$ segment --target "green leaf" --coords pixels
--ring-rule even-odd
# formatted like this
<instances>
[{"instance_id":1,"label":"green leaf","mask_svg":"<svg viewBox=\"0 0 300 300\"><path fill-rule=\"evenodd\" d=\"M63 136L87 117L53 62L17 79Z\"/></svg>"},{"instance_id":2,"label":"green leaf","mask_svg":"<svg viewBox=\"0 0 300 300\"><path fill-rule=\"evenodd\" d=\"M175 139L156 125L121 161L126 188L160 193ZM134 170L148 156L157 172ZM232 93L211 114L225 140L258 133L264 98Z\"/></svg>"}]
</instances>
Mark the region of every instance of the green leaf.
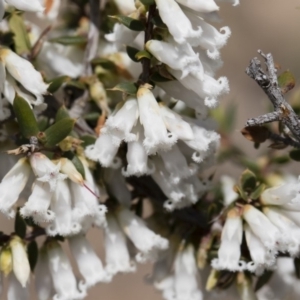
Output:
<instances>
[{"instance_id":1,"label":"green leaf","mask_svg":"<svg viewBox=\"0 0 300 300\"><path fill-rule=\"evenodd\" d=\"M78 157L79 156L75 155L74 156L71 161L72 161L72 162L76 168L77 170L83 177L85 180L85 172L84 167L81 161Z\"/></svg>"},{"instance_id":2,"label":"green leaf","mask_svg":"<svg viewBox=\"0 0 300 300\"><path fill-rule=\"evenodd\" d=\"M99 119L100 115L100 113L96 112L91 112L91 113L84 115L83 118L87 121L97 121Z\"/></svg>"},{"instance_id":3,"label":"green leaf","mask_svg":"<svg viewBox=\"0 0 300 300\"><path fill-rule=\"evenodd\" d=\"M140 50L137 54L136 52L135 58L139 61L143 58L151 59L152 57L152 56L148 51L144 50L141 51Z\"/></svg>"},{"instance_id":4,"label":"green leaf","mask_svg":"<svg viewBox=\"0 0 300 300\"><path fill-rule=\"evenodd\" d=\"M70 80L70 77L68 76L62 76L55 78L53 80L52 79L48 88L48 92L53 93L57 91L63 84L64 83Z\"/></svg>"},{"instance_id":5,"label":"green leaf","mask_svg":"<svg viewBox=\"0 0 300 300\"><path fill-rule=\"evenodd\" d=\"M145 26L143 22L139 20L131 18L126 16L119 15L117 16L109 16L112 18L116 19L125 26L134 31L143 31L145 28Z\"/></svg>"},{"instance_id":6,"label":"green leaf","mask_svg":"<svg viewBox=\"0 0 300 300\"><path fill-rule=\"evenodd\" d=\"M62 44L63 45L79 45L81 46L86 44L87 42L87 38L83 36L60 36L62 37L53 38L49 40L49 42Z\"/></svg>"},{"instance_id":7,"label":"green leaf","mask_svg":"<svg viewBox=\"0 0 300 300\"><path fill-rule=\"evenodd\" d=\"M90 145L95 144L96 138L95 136L90 135L86 135L79 138L83 141L82 145L84 148Z\"/></svg>"},{"instance_id":8,"label":"green leaf","mask_svg":"<svg viewBox=\"0 0 300 300\"><path fill-rule=\"evenodd\" d=\"M30 242L27 247L28 258L31 270L33 272L35 267L38 260L38 256L39 254L37 242L34 240Z\"/></svg>"},{"instance_id":9,"label":"green leaf","mask_svg":"<svg viewBox=\"0 0 300 300\"><path fill-rule=\"evenodd\" d=\"M114 62L108 59L102 58L96 58L91 61L92 66L93 65L99 65L105 69L109 70L114 71L116 70L116 66Z\"/></svg>"},{"instance_id":10,"label":"green leaf","mask_svg":"<svg viewBox=\"0 0 300 300\"><path fill-rule=\"evenodd\" d=\"M264 190L265 190L266 186L265 184L261 184L251 193L250 198L256 200L254 199L258 199Z\"/></svg>"},{"instance_id":11,"label":"green leaf","mask_svg":"<svg viewBox=\"0 0 300 300\"><path fill-rule=\"evenodd\" d=\"M49 147L57 145L60 142L69 135L73 128L76 121L77 120L69 118L65 118L55 123L44 132L46 140L45 146L49 146Z\"/></svg>"},{"instance_id":12,"label":"green leaf","mask_svg":"<svg viewBox=\"0 0 300 300\"><path fill-rule=\"evenodd\" d=\"M38 126L40 131L42 131L46 130L46 129L48 126L49 121L48 117L44 116L40 116L38 120Z\"/></svg>"},{"instance_id":13,"label":"green leaf","mask_svg":"<svg viewBox=\"0 0 300 300\"><path fill-rule=\"evenodd\" d=\"M69 81L67 81L66 86L69 87L74 87L78 89L85 90L86 87L84 83L79 81L73 80Z\"/></svg>"},{"instance_id":14,"label":"green leaf","mask_svg":"<svg viewBox=\"0 0 300 300\"><path fill-rule=\"evenodd\" d=\"M38 134L39 130L38 124L31 108L27 101L20 97L20 96L16 95L16 96L13 103L13 109L16 117L18 121L20 130L22 134L25 138L28 138L32 136L36 136Z\"/></svg>"},{"instance_id":15,"label":"green leaf","mask_svg":"<svg viewBox=\"0 0 300 300\"><path fill-rule=\"evenodd\" d=\"M300 258L294 258L294 262L295 272L297 278L300 279Z\"/></svg>"},{"instance_id":16,"label":"green leaf","mask_svg":"<svg viewBox=\"0 0 300 300\"><path fill-rule=\"evenodd\" d=\"M289 91L294 88L295 84L295 78L293 74L289 71L287 70L278 76L278 84L281 89L282 93L284 94L288 92Z\"/></svg>"},{"instance_id":17,"label":"green leaf","mask_svg":"<svg viewBox=\"0 0 300 300\"><path fill-rule=\"evenodd\" d=\"M156 3L155 2L154 0L140 0L140 2L146 6L152 5Z\"/></svg>"},{"instance_id":18,"label":"green leaf","mask_svg":"<svg viewBox=\"0 0 300 300\"><path fill-rule=\"evenodd\" d=\"M154 17L151 20L152 23L156 26L160 28L166 29L167 27L165 23L164 24L160 16L159 15Z\"/></svg>"},{"instance_id":19,"label":"green leaf","mask_svg":"<svg viewBox=\"0 0 300 300\"><path fill-rule=\"evenodd\" d=\"M251 171L247 169L247 170L244 171L241 176L240 181L241 186L244 191L252 191L256 186L256 178L255 174Z\"/></svg>"},{"instance_id":20,"label":"green leaf","mask_svg":"<svg viewBox=\"0 0 300 300\"><path fill-rule=\"evenodd\" d=\"M14 230L17 235L22 239L24 239L26 234L26 223L22 217L21 216L18 209L18 211L16 215L14 226Z\"/></svg>"},{"instance_id":21,"label":"green leaf","mask_svg":"<svg viewBox=\"0 0 300 300\"><path fill-rule=\"evenodd\" d=\"M55 123L64 119L69 118L70 118L69 113L67 109L63 104L58 110L55 117Z\"/></svg>"},{"instance_id":22,"label":"green leaf","mask_svg":"<svg viewBox=\"0 0 300 300\"><path fill-rule=\"evenodd\" d=\"M24 16L18 13L14 12L10 15L8 22L8 23L10 30L14 35L13 39L14 41L15 49L16 53L20 55L29 54L31 47L30 41L28 35L24 21L23 17Z\"/></svg>"},{"instance_id":23,"label":"green leaf","mask_svg":"<svg viewBox=\"0 0 300 300\"><path fill-rule=\"evenodd\" d=\"M245 192L239 185L235 185L234 187L235 191L239 194L242 199L247 200L248 197L247 196Z\"/></svg>"},{"instance_id":24,"label":"green leaf","mask_svg":"<svg viewBox=\"0 0 300 300\"><path fill-rule=\"evenodd\" d=\"M108 90L115 91L120 91L129 94L135 95L137 92L137 88L135 84L134 83L124 82L115 86L114 88Z\"/></svg>"},{"instance_id":25,"label":"green leaf","mask_svg":"<svg viewBox=\"0 0 300 300\"><path fill-rule=\"evenodd\" d=\"M128 55L134 62L138 62L138 58L137 60L136 55L139 51L139 50L135 48L130 46L126 46L126 51Z\"/></svg>"},{"instance_id":26,"label":"green leaf","mask_svg":"<svg viewBox=\"0 0 300 300\"><path fill-rule=\"evenodd\" d=\"M289 155L291 159L296 161L300 161L300 149L296 149L292 150L289 154Z\"/></svg>"},{"instance_id":27,"label":"green leaf","mask_svg":"<svg viewBox=\"0 0 300 300\"><path fill-rule=\"evenodd\" d=\"M285 164L289 162L290 161L290 157L286 155L282 156L277 156L270 159L271 163L281 164Z\"/></svg>"},{"instance_id":28,"label":"green leaf","mask_svg":"<svg viewBox=\"0 0 300 300\"><path fill-rule=\"evenodd\" d=\"M255 292L259 290L261 288L267 283L268 283L271 278L273 274L273 271L270 271L266 270L258 279L255 286Z\"/></svg>"}]
</instances>

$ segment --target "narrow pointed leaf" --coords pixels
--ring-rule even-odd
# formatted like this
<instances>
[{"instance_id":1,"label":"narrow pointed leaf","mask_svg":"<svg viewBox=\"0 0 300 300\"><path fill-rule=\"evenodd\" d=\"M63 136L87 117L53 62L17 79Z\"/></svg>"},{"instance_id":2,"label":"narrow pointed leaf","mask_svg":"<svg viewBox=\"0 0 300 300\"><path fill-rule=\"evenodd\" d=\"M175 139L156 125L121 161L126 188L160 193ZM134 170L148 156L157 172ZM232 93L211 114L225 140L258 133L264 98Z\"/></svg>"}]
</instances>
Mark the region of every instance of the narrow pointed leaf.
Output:
<instances>
[{"instance_id":1,"label":"narrow pointed leaf","mask_svg":"<svg viewBox=\"0 0 300 300\"><path fill-rule=\"evenodd\" d=\"M139 20L135 19L125 16L120 15L118 16L109 16L116 19L125 26L134 31L143 31L145 28L145 26L143 22Z\"/></svg>"},{"instance_id":2,"label":"narrow pointed leaf","mask_svg":"<svg viewBox=\"0 0 300 300\"><path fill-rule=\"evenodd\" d=\"M129 46L127 46L126 49L126 51L128 55L134 62L138 62L138 58L137 60L136 55L139 51L139 50L133 47Z\"/></svg>"},{"instance_id":3,"label":"narrow pointed leaf","mask_svg":"<svg viewBox=\"0 0 300 300\"><path fill-rule=\"evenodd\" d=\"M73 128L76 121L75 119L67 118L65 118L55 123L44 132L45 133L46 141L45 146L54 146L56 145L69 135Z\"/></svg>"},{"instance_id":4,"label":"narrow pointed leaf","mask_svg":"<svg viewBox=\"0 0 300 300\"><path fill-rule=\"evenodd\" d=\"M33 272L37 262L38 258L38 246L36 241L34 240L28 244L27 250L29 263L32 272Z\"/></svg>"},{"instance_id":5,"label":"narrow pointed leaf","mask_svg":"<svg viewBox=\"0 0 300 300\"><path fill-rule=\"evenodd\" d=\"M137 88L135 84L134 83L124 82L125 83L121 83L115 86L114 88L108 90L115 91L119 91L129 94L133 94L133 95L137 93Z\"/></svg>"},{"instance_id":6,"label":"narrow pointed leaf","mask_svg":"<svg viewBox=\"0 0 300 300\"><path fill-rule=\"evenodd\" d=\"M20 97L20 96L16 95L15 100L14 98L13 108L15 115L18 121L20 130L23 136L27 138L38 135L39 129L38 124L37 122L33 112L27 101Z\"/></svg>"},{"instance_id":7,"label":"narrow pointed leaf","mask_svg":"<svg viewBox=\"0 0 300 300\"><path fill-rule=\"evenodd\" d=\"M83 36L63 36L55 38L49 40L49 42L62 44L63 45L83 45L87 43L87 38Z\"/></svg>"},{"instance_id":8,"label":"narrow pointed leaf","mask_svg":"<svg viewBox=\"0 0 300 300\"><path fill-rule=\"evenodd\" d=\"M68 76L61 76L56 78L55 78L51 81L49 86L48 89L49 92L52 93L56 92L63 84L64 83L70 80L70 77Z\"/></svg>"},{"instance_id":9,"label":"narrow pointed leaf","mask_svg":"<svg viewBox=\"0 0 300 300\"><path fill-rule=\"evenodd\" d=\"M57 112L57 113L55 117L55 123L64 119L69 118L70 118L69 113L66 107L64 105L62 106L61 106Z\"/></svg>"}]
</instances>

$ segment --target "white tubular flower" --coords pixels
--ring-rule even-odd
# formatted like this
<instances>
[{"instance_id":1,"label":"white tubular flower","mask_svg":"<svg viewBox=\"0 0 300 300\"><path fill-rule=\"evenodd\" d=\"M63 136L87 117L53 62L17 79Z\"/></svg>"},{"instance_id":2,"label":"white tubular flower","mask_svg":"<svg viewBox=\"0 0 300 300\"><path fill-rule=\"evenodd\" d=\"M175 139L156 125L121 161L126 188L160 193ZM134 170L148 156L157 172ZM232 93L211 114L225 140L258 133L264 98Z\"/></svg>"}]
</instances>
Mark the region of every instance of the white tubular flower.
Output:
<instances>
[{"instance_id":1,"label":"white tubular flower","mask_svg":"<svg viewBox=\"0 0 300 300\"><path fill-rule=\"evenodd\" d=\"M183 45L177 44L174 40L170 39L166 42L157 40L151 40L146 43L146 47L148 51L154 55L157 59L167 65L171 68L176 70L180 70L182 73L182 77L184 77L190 73L196 73L203 74L204 70L201 62L198 55L195 53L190 44L181 44Z\"/></svg>"},{"instance_id":2,"label":"white tubular flower","mask_svg":"<svg viewBox=\"0 0 300 300\"><path fill-rule=\"evenodd\" d=\"M272 250L277 251L278 247L281 246L281 236L280 232L276 226L272 224L270 220L260 211L251 205L244 205L243 217L253 232L262 242L266 248Z\"/></svg>"},{"instance_id":3,"label":"white tubular flower","mask_svg":"<svg viewBox=\"0 0 300 300\"><path fill-rule=\"evenodd\" d=\"M43 103L43 95L48 94L47 89L49 85L44 82L42 77L40 73L34 69L33 65L28 61L22 58L9 49L5 48L0 48L0 61L5 67L9 74L17 81L28 91L33 94L36 98L35 104L37 105Z\"/></svg>"},{"instance_id":4,"label":"white tubular flower","mask_svg":"<svg viewBox=\"0 0 300 300\"><path fill-rule=\"evenodd\" d=\"M197 117L203 119L207 118L208 113L208 109L206 105L205 107L204 100L205 99L203 99L197 95L194 91L188 89L179 82L177 81L171 81L167 82L157 83L160 88L164 90L167 94L174 98L174 99L183 101L188 107L195 109Z\"/></svg>"},{"instance_id":5,"label":"white tubular flower","mask_svg":"<svg viewBox=\"0 0 300 300\"><path fill-rule=\"evenodd\" d=\"M249 227L246 223L245 228L245 235L247 244L250 254L252 261L247 264L247 269L251 272L255 272L257 276L262 274L265 268L269 269L275 266L276 261L275 259L276 251L274 251L270 249L266 249L263 244L261 240L257 237Z\"/></svg>"},{"instance_id":6,"label":"white tubular flower","mask_svg":"<svg viewBox=\"0 0 300 300\"><path fill-rule=\"evenodd\" d=\"M204 99L204 104L210 108L214 107L218 104L217 97L225 93L229 93L229 86L228 81L226 77L221 77L217 80L210 76L205 73L203 80L196 74L189 73L185 78L181 78L181 74L179 71L168 68L169 72L184 86L189 89L195 92L200 98Z\"/></svg>"},{"instance_id":7,"label":"white tubular flower","mask_svg":"<svg viewBox=\"0 0 300 300\"><path fill-rule=\"evenodd\" d=\"M23 0L4 0L7 4L13 6L18 9L21 10L25 11L40 12L44 11L45 7L42 6L41 1L37 0L29 0L31 1Z\"/></svg>"},{"instance_id":8,"label":"white tubular flower","mask_svg":"<svg viewBox=\"0 0 300 300\"><path fill-rule=\"evenodd\" d=\"M174 184L178 184L182 179L187 178L191 176L195 173L197 169L196 165L193 165L189 166L184 156L176 145L174 145L170 151L166 152L161 152L160 155L164 163L166 169L169 173L170 175L170 179Z\"/></svg>"},{"instance_id":9,"label":"white tubular flower","mask_svg":"<svg viewBox=\"0 0 300 300\"><path fill-rule=\"evenodd\" d=\"M68 185L66 181L59 181L51 201L51 209L55 215L53 222L47 226L46 230L48 235L53 236L57 235L66 236L78 233L80 231L81 227L79 223L75 221L72 217L71 196Z\"/></svg>"},{"instance_id":10,"label":"white tubular flower","mask_svg":"<svg viewBox=\"0 0 300 300\"><path fill-rule=\"evenodd\" d=\"M278 209L270 207L265 207L263 210L264 213L275 226L281 231L282 235L282 242L283 240L285 250L289 252L291 256L295 256L299 254L300 250L300 227L299 227L292 221L288 218L282 214L280 209Z\"/></svg>"},{"instance_id":11,"label":"white tubular flower","mask_svg":"<svg viewBox=\"0 0 300 300\"><path fill-rule=\"evenodd\" d=\"M140 176L150 174L154 171L153 167L149 167L148 156L145 149L143 145L144 136L143 129L139 121L138 124L133 128L132 133L136 136L136 140L129 142L128 143L127 155L126 156L128 164L127 167L122 169L122 174L125 176L133 176L131 175Z\"/></svg>"},{"instance_id":12,"label":"white tubular flower","mask_svg":"<svg viewBox=\"0 0 300 300\"><path fill-rule=\"evenodd\" d=\"M222 270L224 269L232 271L236 271L246 269L246 263L240 261L240 257L241 253L240 246L242 241L243 231L242 219L237 208L233 208L228 212L225 224L222 230L221 243L220 247L218 251L218 258L212 261L212 267L216 269Z\"/></svg>"},{"instance_id":13,"label":"white tubular flower","mask_svg":"<svg viewBox=\"0 0 300 300\"><path fill-rule=\"evenodd\" d=\"M201 26L196 30L194 30L190 21L183 12L179 5L173 0L155 0L160 16L162 20L167 26L170 32L174 39L177 43L182 44L187 42L192 45L197 44L202 32ZM176 22L173 21L176 20Z\"/></svg>"},{"instance_id":14,"label":"white tubular flower","mask_svg":"<svg viewBox=\"0 0 300 300\"><path fill-rule=\"evenodd\" d=\"M194 139L194 135L193 130L188 122L184 121L181 116L164 105L160 105L160 111L167 129L174 134L175 134L178 139L189 141Z\"/></svg>"},{"instance_id":15,"label":"white tubular flower","mask_svg":"<svg viewBox=\"0 0 300 300\"><path fill-rule=\"evenodd\" d=\"M119 208L116 213L117 218L121 226L125 233L135 246L140 252L136 256L137 261L143 262L149 259L153 259L157 254L157 250L167 249L168 245L168 240L156 234L148 228L142 219L137 216L132 212L126 208Z\"/></svg>"},{"instance_id":16,"label":"white tubular flower","mask_svg":"<svg viewBox=\"0 0 300 300\"><path fill-rule=\"evenodd\" d=\"M118 51L122 48L124 44L126 45L130 45L135 39L139 33L138 31L134 31L128 28L122 24L116 23L113 28L113 32L105 35L106 40L110 42L114 42Z\"/></svg>"},{"instance_id":17,"label":"white tubular flower","mask_svg":"<svg viewBox=\"0 0 300 300\"><path fill-rule=\"evenodd\" d=\"M7 296L7 300L30 300L29 287L30 286L24 287L22 287L20 283L17 279L13 273L11 273L9 277L8 284Z\"/></svg>"},{"instance_id":18,"label":"white tubular flower","mask_svg":"<svg viewBox=\"0 0 300 300\"><path fill-rule=\"evenodd\" d=\"M49 300L54 294L54 289L52 280L48 264L48 258L45 249L43 249L39 252L37 264L35 268L35 288L38 300Z\"/></svg>"},{"instance_id":19,"label":"white tubular flower","mask_svg":"<svg viewBox=\"0 0 300 300\"><path fill-rule=\"evenodd\" d=\"M216 28L211 25L207 23L203 20L199 18L197 21L197 25L201 26L203 30L203 34L202 34L200 39L199 40L198 45L207 50L207 55L212 59L218 59L220 56L219 49L223 47L226 43L231 34L229 27L222 27L219 32Z\"/></svg>"},{"instance_id":20,"label":"white tubular flower","mask_svg":"<svg viewBox=\"0 0 300 300\"><path fill-rule=\"evenodd\" d=\"M188 245L184 250L179 250L179 251L175 259L174 266L174 278L173 289L174 297L171 299L182 300L202 300L203 296L201 291L198 287L198 271L197 264L195 258L194 249L192 245Z\"/></svg>"},{"instance_id":21,"label":"white tubular flower","mask_svg":"<svg viewBox=\"0 0 300 300\"><path fill-rule=\"evenodd\" d=\"M114 2L117 6L119 10L123 15L127 15L135 11L136 9L135 5L135 1L133 0L114 0Z\"/></svg>"},{"instance_id":22,"label":"white tubular flower","mask_svg":"<svg viewBox=\"0 0 300 300\"><path fill-rule=\"evenodd\" d=\"M192 160L197 163L200 163L214 151L214 144L218 144L219 143L220 135L213 131L210 131L196 125L191 125L193 130L194 135L194 139L189 141L184 140L184 143L189 147L195 151L192 155Z\"/></svg>"},{"instance_id":23,"label":"white tubular flower","mask_svg":"<svg viewBox=\"0 0 300 300\"><path fill-rule=\"evenodd\" d=\"M117 199L120 204L124 206L129 207L131 206L131 194L129 190L128 189L127 184L123 175L122 174L120 169L116 169L108 168L104 170L104 172L103 177L108 189L113 196Z\"/></svg>"},{"instance_id":24,"label":"white tubular flower","mask_svg":"<svg viewBox=\"0 0 300 300\"><path fill-rule=\"evenodd\" d=\"M30 163L32 168L34 172L37 177L37 181L48 183L52 192L55 190L58 182L67 178L67 175L60 173L60 162L56 165L48 158L43 154L38 152L37 153L33 153L30 157Z\"/></svg>"},{"instance_id":25,"label":"white tubular flower","mask_svg":"<svg viewBox=\"0 0 300 300\"><path fill-rule=\"evenodd\" d=\"M107 282L111 281L111 276L108 275L104 269L102 263L100 259L96 254L87 240L82 234L80 234L69 239L69 243L71 251L81 274L84 278L86 287L90 287L94 285L99 282Z\"/></svg>"},{"instance_id":26,"label":"white tubular flower","mask_svg":"<svg viewBox=\"0 0 300 300\"><path fill-rule=\"evenodd\" d=\"M23 288L25 288L29 280L30 272L30 267L28 259L27 252L25 246L23 242L18 236L14 236L9 245L11 250L12 256L13 271L15 276L20 283Z\"/></svg>"},{"instance_id":27,"label":"white tubular flower","mask_svg":"<svg viewBox=\"0 0 300 300\"><path fill-rule=\"evenodd\" d=\"M114 113L109 117L105 123L105 126L101 129L101 133L109 134L116 137L121 140L125 140L127 142L134 141L136 138L135 134L131 133L133 127L136 123L138 119L138 106L136 98L131 97L127 100L119 105L116 109Z\"/></svg>"},{"instance_id":28,"label":"white tubular flower","mask_svg":"<svg viewBox=\"0 0 300 300\"><path fill-rule=\"evenodd\" d=\"M140 121L144 128L144 132L145 138L143 143L146 150L148 154L154 154L160 150L169 150L176 141L176 136L171 133L168 133L160 112L160 108L154 96L147 86L141 86L138 91L137 94L140 116Z\"/></svg>"},{"instance_id":29,"label":"white tubular flower","mask_svg":"<svg viewBox=\"0 0 300 300\"><path fill-rule=\"evenodd\" d=\"M262 193L260 198L262 203L266 205L281 205L286 209L290 208L292 210L300 210L300 205L297 205L300 200L300 196L299 181L296 182L288 183L283 184L283 185L266 189L263 193Z\"/></svg>"},{"instance_id":30,"label":"white tubular flower","mask_svg":"<svg viewBox=\"0 0 300 300\"><path fill-rule=\"evenodd\" d=\"M228 206L233 202L238 199L239 195L234 191L234 187L236 183L235 181L232 177L225 175L224 175L220 177L222 193L224 197L224 202L225 206Z\"/></svg>"},{"instance_id":31,"label":"white tubular flower","mask_svg":"<svg viewBox=\"0 0 300 300\"><path fill-rule=\"evenodd\" d=\"M114 275L120 272L133 272L137 269L135 263L131 260L129 252L127 246L125 237L117 221L113 215L108 214L107 219L107 226L104 230L104 240L106 263L106 270L108 274Z\"/></svg>"},{"instance_id":32,"label":"white tubular flower","mask_svg":"<svg viewBox=\"0 0 300 300\"><path fill-rule=\"evenodd\" d=\"M151 175L154 180L158 185L166 196L173 202L180 202L185 196L184 191L181 190L179 186L174 184L170 179L170 175L166 169L164 164L160 157L154 157L150 160L154 163L155 169L155 170Z\"/></svg>"},{"instance_id":33,"label":"white tubular flower","mask_svg":"<svg viewBox=\"0 0 300 300\"><path fill-rule=\"evenodd\" d=\"M89 145L85 150L85 155L90 159L95 161L99 161L100 164L104 167L109 167L116 168L120 166L120 162L116 157L121 141L121 139L117 139L117 138L105 133L100 133L99 137L97 139L95 144L93 145Z\"/></svg>"},{"instance_id":34,"label":"white tubular flower","mask_svg":"<svg viewBox=\"0 0 300 300\"><path fill-rule=\"evenodd\" d=\"M5 176L2 180L0 187L0 211L8 217L12 219L15 215L15 212L13 208L14 205L18 200L20 194L26 185L29 178L30 172L30 166L28 162L27 158L21 158L14 166Z\"/></svg>"},{"instance_id":35,"label":"white tubular flower","mask_svg":"<svg viewBox=\"0 0 300 300\"><path fill-rule=\"evenodd\" d=\"M48 258L49 268L51 275L54 287L56 294L53 298L53 300L74 300L83 299L86 295L86 286L80 281L78 290L76 280L72 270L71 264L67 256L62 249L60 245L56 242L52 241L52 245L48 245L47 254L48 252Z\"/></svg>"},{"instance_id":36,"label":"white tubular flower","mask_svg":"<svg viewBox=\"0 0 300 300\"><path fill-rule=\"evenodd\" d=\"M176 0L178 3L195 11L203 13L208 13L216 11L220 10L219 9L219 8L215 2L213 1L215 0Z\"/></svg>"},{"instance_id":37,"label":"white tubular flower","mask_svg":"<svg viewBox=\"0 0 300 300\"><path fill-rule=\"evenodd\" d=\"M66 46L58 44L53 43L45 42L37 58L37 63L43 70L46 74L48 78L65 75L69 76L73 78L79 77L82 73L84 69L83 62L82 64L84 53L80 48L73 46Z\"/></svg>"},{"instance_id":38,"label":"white tubular flower","mask_svg":"<svg viewBox=\"0 0 300 300\"><path fill-rule=\"evenodd\" d=\"M55 216L54 212L49 209L53 193L50 188L50 185L46 182L40 182L36 180L33 185L32 192L28 200L25 204L20 210L20 214L25 218L32 217L34 221L38 224L45 222L50 222L54 220Z\"/></svg>"}]
</instances>

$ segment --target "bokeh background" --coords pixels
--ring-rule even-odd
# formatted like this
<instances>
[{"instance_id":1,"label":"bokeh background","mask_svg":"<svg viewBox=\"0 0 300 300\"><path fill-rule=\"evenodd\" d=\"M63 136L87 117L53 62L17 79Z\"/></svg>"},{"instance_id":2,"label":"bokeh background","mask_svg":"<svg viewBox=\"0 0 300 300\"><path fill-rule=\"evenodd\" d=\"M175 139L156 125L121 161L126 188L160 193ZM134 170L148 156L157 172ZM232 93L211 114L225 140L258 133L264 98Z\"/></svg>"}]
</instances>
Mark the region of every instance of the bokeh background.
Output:
<instances>
[{"instance_id":1,"label":"bokeh background","mask_svg":"<svg viewBox=\"0 0 300 300\"><path fill-rule=\"evenodd\" d=\"M232 136L233 141L241 147L251 159L255 159L263 149L259 151L254 150L251 143L245 140L239 132L247 119L267 112L269 103L264 94L253 80L245 74L245 70L251 58L257 55L257 49L272 53L276 62L280 64L282 71L288 69L296 76L296 87L300 85L297 84L300 80L300 0L241 0L241 5L234 7L225 3L220 4L220 14L223 19L222 24L215 24L216 27L229 26L233 32L228 44L221 50L224 66L217 74L228 77L230 84L230 93L221 100L221 106L225 106L230 103L234 103L238 111L236 124ZM150 265L140 265L137 272L133 274L117 275L111 284L101 284L89 290L88 300L155 300L162 299L160 295L152 286L145 283L145 278L151 271ZM104 260L101 231L92 229L88 234L88 238L98 253ZM0 215L0 230L6 232L12 230L13 225L4 220ZM225 172L233 175L237 174L237 170L233 168L227 168L223 166L220 173ZM3 157L6 154L0 154L2 158L0 167L2 172L6 169ZM4 294L1 299L6 299Z\"/></svg>"}]
</instances>

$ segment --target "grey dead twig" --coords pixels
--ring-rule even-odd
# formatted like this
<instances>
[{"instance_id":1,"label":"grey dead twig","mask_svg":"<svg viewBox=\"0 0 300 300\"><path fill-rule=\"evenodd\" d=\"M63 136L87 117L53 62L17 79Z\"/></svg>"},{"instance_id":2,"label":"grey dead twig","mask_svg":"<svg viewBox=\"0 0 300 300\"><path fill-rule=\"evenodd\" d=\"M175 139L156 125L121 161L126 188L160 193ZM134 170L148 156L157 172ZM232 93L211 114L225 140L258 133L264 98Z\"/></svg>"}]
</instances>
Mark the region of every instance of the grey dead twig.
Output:
<instances>
[{"instance_id":1,"label":"grey dead twig","mask_svg":"<svg viewBox=\"0 0 300 300\"><path fill-rule=\"evenodd\" d=\"M251 60L249 66L246 70L246 74L256 81L257 83L264 91L273 105L275 111L250 119L246 123L246 127L259 126L276 121L280 121L289 132L288 137L284 138L279 135L272 135L273 140L279 140L288 144L299 147L300 137L300 123L298 115L294 111L290 104L286 100L283 95L281 88L279 86L277 76L277 70L274 64L272 53L265 54L260 50L257 51L264 59L266 66L266 73L262 68L260 60L256 57Z\"/></svg>"}]
</instances>

